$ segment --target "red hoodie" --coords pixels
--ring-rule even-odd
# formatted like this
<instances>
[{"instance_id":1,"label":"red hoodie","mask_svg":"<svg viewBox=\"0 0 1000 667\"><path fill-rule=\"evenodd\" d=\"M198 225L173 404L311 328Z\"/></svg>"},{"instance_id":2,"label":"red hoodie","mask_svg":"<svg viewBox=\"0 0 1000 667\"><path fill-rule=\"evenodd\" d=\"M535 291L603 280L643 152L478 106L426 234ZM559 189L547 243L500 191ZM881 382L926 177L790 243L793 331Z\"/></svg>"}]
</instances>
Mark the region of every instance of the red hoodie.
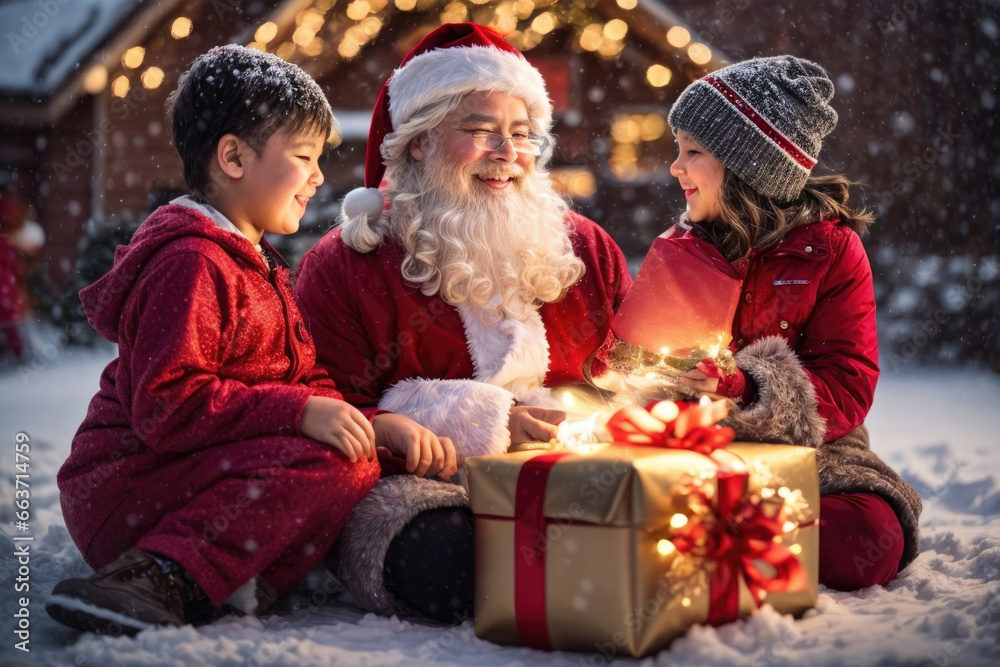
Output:
<instances>
[{"instance_id":1,"label":"red hoodie","mask_svg":"<svg viewBox=\"0 0 1000 667\"><path fill-rule=\"evenodd\" d=\"M187 207L170 205L159 208L141 225L129 245L117 248L113 269L79 294L90 322L104 338L119 345L119 355L103 372L99 389L73 441L71 454L57 475L67 527L90 561L85 546L135 486L167 460L174 461L179 454L259 437L301 435L299 424L307 399L313 395L343 398L325 372L314 368L315 349L288 286L288 268L271 269L247 239L218 227L211 219Z\"/></svg>"}]
</instances>

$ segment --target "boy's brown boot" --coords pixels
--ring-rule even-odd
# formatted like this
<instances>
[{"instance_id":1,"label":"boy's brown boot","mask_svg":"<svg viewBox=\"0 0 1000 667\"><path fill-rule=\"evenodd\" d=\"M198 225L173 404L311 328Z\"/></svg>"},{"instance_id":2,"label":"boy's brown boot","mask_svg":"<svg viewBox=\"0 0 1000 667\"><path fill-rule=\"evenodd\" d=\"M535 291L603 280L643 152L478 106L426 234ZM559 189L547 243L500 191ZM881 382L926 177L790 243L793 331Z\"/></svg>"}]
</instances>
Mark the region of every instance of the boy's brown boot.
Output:
<instances>
[{"instance_id":1,"label":"boy's brown boot","mask_svg":"<svg viewBox=\"0 0 1000 667\"><path fill-rule=\"evenodd\" d=\"M181 626L186 623L185 606L194 601L195 593L181 571L165 572L151 555L137 548L132 548L88 579L68 579L57 584L46 602L46 609L51 617L64 624L84 631L113 635L123 634L133 635L146 628L165 625Z\"/></svg>"}]
</instances>

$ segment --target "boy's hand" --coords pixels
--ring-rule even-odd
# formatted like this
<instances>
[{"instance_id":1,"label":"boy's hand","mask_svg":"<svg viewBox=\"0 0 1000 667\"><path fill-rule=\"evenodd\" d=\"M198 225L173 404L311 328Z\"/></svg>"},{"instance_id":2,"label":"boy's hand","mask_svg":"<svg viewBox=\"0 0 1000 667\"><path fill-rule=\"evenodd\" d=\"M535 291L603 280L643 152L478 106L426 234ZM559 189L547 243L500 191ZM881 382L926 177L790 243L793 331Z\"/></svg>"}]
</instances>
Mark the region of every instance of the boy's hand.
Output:
<instances>
[{"instance_id":1,"label":"boy's hand","mask_svg":"<svg viewBox=\"0 0 1000 667\"><path fill-rule=\"evenodd\" d=\"M372 459L375 455L375 436L372 426L360 411L344 401L327 397L311 396L307 401L300 423L300 430L303 435L333 446L353 462L363 458Z\"/></svg>"},{"instance_id":2,"label":"boy's hand","mask_svg":"<svg viewBox=\"0 0 1000 667\"><path fill-rule=\"evenodd\" d=\"M407 471L419 477L427 477L436 476L445 480L449 479L457 473L457 455L452 441L446 437L439 437L429 430L404 415L393 413L380 413L373 421L376 446L385 448L399 456L405 456Z\"/></svg>"},{"instance_id":3,"label":"boy's hand","mask_svg":"<svg viewBox=\"0 0 1000 667\"><path fill-rule=\"evenodd\" d=\"M558 431L557 425L566 419L567 414L563 411L530 406L515 406L511 408L508 426L511 437L511 445L517 445L527 442L547 442L556 436Z\"/></svg>"}]
</instances>

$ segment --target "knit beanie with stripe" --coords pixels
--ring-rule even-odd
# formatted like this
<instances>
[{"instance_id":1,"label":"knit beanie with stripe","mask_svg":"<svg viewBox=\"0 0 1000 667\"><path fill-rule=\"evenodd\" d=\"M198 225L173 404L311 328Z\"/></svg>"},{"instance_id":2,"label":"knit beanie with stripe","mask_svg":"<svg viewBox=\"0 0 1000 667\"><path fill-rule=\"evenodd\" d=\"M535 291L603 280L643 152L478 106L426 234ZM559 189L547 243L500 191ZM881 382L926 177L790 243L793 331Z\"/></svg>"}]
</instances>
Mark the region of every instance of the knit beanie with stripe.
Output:
<instances>
[{"instance_id":1,"label":"knit beanie with stripe","mask_svg":"<svg viewBox=\"0 0 1000 667\"><path fill-rule=\"evenodd\" d=\"M837 112L830 106L835 86L824 69L811 61L787 55L741 61L716 71L690 84L675 102L668 118L673 132L683 130L691 134L694 140L758 193L783 202L793 201L798 197L817 162L823 138L833 130L838 120Z\"/></svg>"}]
</instances>

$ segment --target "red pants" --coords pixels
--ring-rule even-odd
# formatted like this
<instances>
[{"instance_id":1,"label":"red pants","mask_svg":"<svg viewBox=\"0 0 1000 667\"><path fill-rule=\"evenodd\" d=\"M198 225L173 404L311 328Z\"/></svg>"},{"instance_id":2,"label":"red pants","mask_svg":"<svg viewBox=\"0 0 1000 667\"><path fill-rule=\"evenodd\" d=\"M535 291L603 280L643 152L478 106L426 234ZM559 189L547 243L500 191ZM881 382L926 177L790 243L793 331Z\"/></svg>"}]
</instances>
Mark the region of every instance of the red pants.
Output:
<instances>
[{"instance_id":1,"label":"red pants","mask_svg":"<svg viewBox=\"0 0 1000 667\"><path fill-rule=\"evenodd\" d=\"M91 566L100 567L133 546L175 560L184 567L217 607L236 590L258 574L281 594L291 589L318 564L335 542L355 505L372 489L380 474L378 460L353 463L329 446L307 438L269 436L178 455L146 454L156 460L146 474L132 476L126 492L110 481L95 490L88 502L63 503L68 525Z\"/></svg>"},{"instance_id":2,"label":"red pants","mask_svg":"<svg viewBox=\"0 0 1000 667\"><path fill-rule=\"evenodd\" d=\"M836 590L851 591L875 585L886 585L894 579L897 573L904 546L902 527L892 508L878 495L865 493L832 494L821 497L820 514L820 538L819 583Z\"/></svg>"}]
</instances>

